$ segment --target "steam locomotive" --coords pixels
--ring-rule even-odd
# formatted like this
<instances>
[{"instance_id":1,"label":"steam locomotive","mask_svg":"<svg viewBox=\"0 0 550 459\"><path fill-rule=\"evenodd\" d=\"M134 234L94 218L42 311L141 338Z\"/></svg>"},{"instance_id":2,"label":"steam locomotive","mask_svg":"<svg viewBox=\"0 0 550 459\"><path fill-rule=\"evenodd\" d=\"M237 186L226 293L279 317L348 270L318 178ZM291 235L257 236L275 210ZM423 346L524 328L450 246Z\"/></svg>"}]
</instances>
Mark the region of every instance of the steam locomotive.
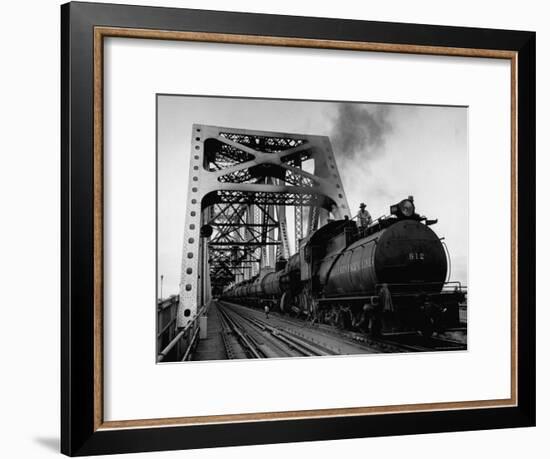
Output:
<instances>
[{"instance_id":1,"label":"steam locomotive","mask_svg":"<svg viewBox=\"0 0 550 459\"><path fill-rule=\"evenodd\" d=\"M275 268L266 268L255 277L227 288L222 295L222 299L256 307L269 307L317 322L376 335L392 332L417 330L426 336L459 325L459 304L465 301L465 291L459 282L446 282L449 262L446 247L430 226L438 222L416 214L413 197L409 197L390 207L390 216L380 218L366 228L358 228L355 222L348 219L329 222L300 241L298 252L287 260L279 260Z\"/></svg>"}]
</instances>

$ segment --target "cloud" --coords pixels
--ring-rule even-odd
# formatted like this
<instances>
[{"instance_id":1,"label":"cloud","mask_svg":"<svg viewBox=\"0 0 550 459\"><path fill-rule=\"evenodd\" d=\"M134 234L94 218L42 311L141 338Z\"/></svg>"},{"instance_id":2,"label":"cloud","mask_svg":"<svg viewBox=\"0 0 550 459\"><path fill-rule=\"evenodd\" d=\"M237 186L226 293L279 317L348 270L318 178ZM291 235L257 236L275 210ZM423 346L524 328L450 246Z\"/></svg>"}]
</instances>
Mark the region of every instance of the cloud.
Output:
<instances>
[{"instance_id":1,"label":"cloud","mask_svg":"<svg viewBox=\"0 0 550 459\"><path fill-rule=\"evenodd\" d=\"M338 106L331 133L331 139L338 156L344 160L353 160L359 153L363 159L371 159L383 153L387 136L392 132L393 128L390 118L391 107L385 105L371 106L349 103L343 103Z\"/></svg>"}]
</instances>

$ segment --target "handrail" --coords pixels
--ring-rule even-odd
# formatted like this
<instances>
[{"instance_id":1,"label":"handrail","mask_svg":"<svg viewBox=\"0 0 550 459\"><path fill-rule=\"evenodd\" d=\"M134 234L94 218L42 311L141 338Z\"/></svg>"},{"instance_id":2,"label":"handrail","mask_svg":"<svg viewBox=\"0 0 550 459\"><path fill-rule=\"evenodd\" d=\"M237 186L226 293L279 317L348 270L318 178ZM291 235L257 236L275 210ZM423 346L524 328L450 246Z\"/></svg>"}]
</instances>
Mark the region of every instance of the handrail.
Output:
<instances>
[{"instance_id":1,"label":"handrail","mask_svg":"<svg viewBox=\"0 0 550 459\"><path fill-rule=\"evenodd\" d=\"M446 244L443 240L439 239L442 244L444 248L447 259L448 265L449 267L447 275L447 282L449 282L449 280L451 277L452 267L452 263L450 255L448 248Z\"/></svg>"},{"instance_id":2,"label":"handrail","mask_svg":"<svg viewBox=\"0 0 550 459\"><path fill-rule=\"evenodd\" d=\"M195 331L188 347L181 361L185 361L187 360L195 342L198 336L200 330L200 326L195 329Z\"/></svg>"},{"instance_id":3,"label":"handrail","mask_svg":"<svg viewBox=\"0 0 550 459\"><path fill-rule=\"evenodd\" d=\"M163 310L169 307L175 303L177 304L179 301L179 295L173 295L169 297L170 298L157 300L157 307L159 310Z\"/></svg>"},{"instance_id":4,"label":"handrail","mask_svg":"<svg viewBox=\"0 0 550 459\"><path fill-rule=\"evenodd\" d=\"M190 330L194 329L193 334L184 353L184 358L187 358L189 353L193 346L196 340L197 334L200 328L197 324L199 318L205 313L209 306L209 304L202 306L197 312L191 321L184 326L168 344L165 348L160 351L157 356L157 362L162 362L166 357L183 338L189 335ZM175 300L178 296L175 295L170 298L172 304L177 303Z\"/></svg>"},{"instance_id":5,"label":"handrail","mask_svg":"<svg viewBox=\"0 0 550 459\"><path fill-rule=\"evenodd\" d=\"M157 338L161 337L171 325L173 325L177 318L175 317L168 321L164 326L157 334Z\"/></svg>"},{"instance_id":6,"label":"handrail","mask_svg":"<svg viewBox=\"0 0 550 459\"><path fill-rule=\"evenodd\" d=\"M157 362L161 362L166 356L177 344L181 338L185 335L186 329L183 329L183 330L179 332L165 348L158 354L157 358Z\"/></svg>"},{"instance_id":7,"label":"handrail","mask_svg":"<svg viewBox=\"0 0 550 459\"><path fill-rule=\"evenodd\" d=\"M416 287L429 286L433 285L435 286L443 284L442 291L446 287L450 287L455 286L455 289L458 288L458 291L461 292L467 291L467 286L463 284L459 281L446 281L442 282L429 282L407 283L386 283L387 287L398 287L402 286L409 287ZM384 283L377 283L374 287L381 287Z\"/></svg>"}]
</instances>

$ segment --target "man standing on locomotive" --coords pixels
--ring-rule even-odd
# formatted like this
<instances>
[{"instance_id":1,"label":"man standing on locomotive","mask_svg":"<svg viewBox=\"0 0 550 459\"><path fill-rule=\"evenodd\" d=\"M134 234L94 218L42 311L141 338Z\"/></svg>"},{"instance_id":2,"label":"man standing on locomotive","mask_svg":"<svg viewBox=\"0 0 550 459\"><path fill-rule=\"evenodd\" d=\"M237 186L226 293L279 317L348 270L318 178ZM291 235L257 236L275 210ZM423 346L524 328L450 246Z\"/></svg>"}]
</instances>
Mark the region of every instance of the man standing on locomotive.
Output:
<instances>
[{"instance_id":1,"label":"man standing on locomotive","mask_svg":"<svg viewBox=\"0 0 550 459\"><path fill-rule=\"evenodd\" d=\"M372 218L370 214L366 209L366 205L365 203L361 203L360 205L360 209L357 215L357 225L360 230L362 229L366 229L371 223L372 222Z\"/></svg>"}]
</instances>

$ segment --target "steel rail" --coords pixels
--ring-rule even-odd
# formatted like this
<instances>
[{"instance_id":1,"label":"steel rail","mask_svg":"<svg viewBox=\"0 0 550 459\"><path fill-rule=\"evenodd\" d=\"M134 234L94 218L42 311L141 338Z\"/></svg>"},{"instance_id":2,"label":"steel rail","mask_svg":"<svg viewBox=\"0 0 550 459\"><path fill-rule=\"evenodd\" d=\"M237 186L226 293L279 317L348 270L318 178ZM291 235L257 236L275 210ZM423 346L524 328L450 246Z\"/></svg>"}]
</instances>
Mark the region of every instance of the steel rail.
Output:
<instances>
[{"instance_id":1,"label":"steel rail","mask_svg":"<svg viewBox=\"0 0 550 459\"><path fill-rule=\"evenodd\" d=\"M301 353L306 356L322 356L335 355L335 353L325 351L323 346L315 344L311 344L306 339L296 337L292 333L277 327L270 325L263 321L254 317L251 317L231 309L232 313L239 316L243 319L248 321L263 331L267 331L274 337L279 340L284 342L293 349Z\"/></svg>"},{"instance_id":2,"label":"steel rail","mask_svg":"<svg viewBox=\"0 0 550 459\"><path fill-rule=\"evenodd\" d=\"M219 309L222 315L225 315L226 320L245 346L252 354L256 358L263 358L265 357L262 353L257 350L255 345L250 342L250 341L243 331L229 315L226 311Z\"/></svg>"},{"instance_id":3,"label":"steel rail","mask_svg":"<svg viewBox=\"0 0 550 459\"><path fill-rule=\"evenodd\" d=\"M292 348L305 355L306 356L319 356L334 355L324 351L309 344L308 341L297 337L285 330L267 324L256 318L245 318L255 324L261 329L267 330L274 337L284 342Z\"/></svg>"},{"instance_id":4,"label":"steel rail","mask_svg":"<svg viewBox=\"0 0 550 459\"><path fill-rule=\"evenodd\" d=\"M417 352L452 351L459 351L467 349L467 345L459 341L438 337L434 337L426 339L419 335L414 334L410 332L406 332L378 337L374 337L361 333L349 330L338 330L326 324L311 324L307 322L302 323L310 329L323 331L341 339L345 339L354 344L362 343L362 346L371 349L377 349L382 353ZM420 341L417 343L410 343L400 342L405 336ZM279 319L291 324L293 319L286 317L279 317ZM231 306L244 307L233 303L223 302Z\"/></svg>"}]
</instances>

